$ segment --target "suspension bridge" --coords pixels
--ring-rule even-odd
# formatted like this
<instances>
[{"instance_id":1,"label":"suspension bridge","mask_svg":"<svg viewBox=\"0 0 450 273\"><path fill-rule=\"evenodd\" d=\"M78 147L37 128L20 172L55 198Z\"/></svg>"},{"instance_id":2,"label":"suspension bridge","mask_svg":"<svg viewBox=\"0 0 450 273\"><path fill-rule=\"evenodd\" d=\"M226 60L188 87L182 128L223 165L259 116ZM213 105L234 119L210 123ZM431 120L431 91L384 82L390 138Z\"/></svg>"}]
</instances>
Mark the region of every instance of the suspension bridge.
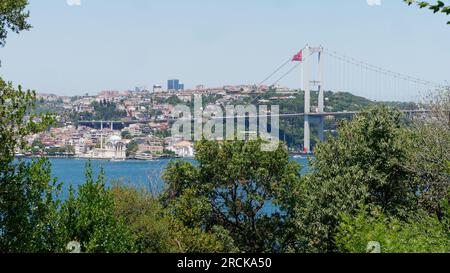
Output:
<instances>
[{"instance_id":1,"label":"suspension bridge","mask_svg":"<svg viewBox=\"0 0 450 273\"><path fill-rule=\"evenodd\" d=\"M318 124L319 141L324 141L324 119L329 116L354 115L358 113L354 111L337 111L326 105L325 90L335 92L345 92L375 101L405 102L415 98L417 102L425 96L437 90L448 89L446 85L399 73L374 65L322 47L311 47L307 45L297 54L292 59L292 56L257 85L257 89L272 80L276 79L271 86L276 86L288 76L301 77L301 89L304 93L304 113L284 113L277 116L281 118L287 118L304 117L304 153L311 153L311 124ZM152 120L139 120L126 122L104 121L79 121L80 125L100 124L102 129L104 123L109 124L113 128L115 124L119 125L127 125L135 123L148 123ZM403 111L411 115L427 113L427 109ZM311 95L314 91L317 95L317 105L311 105ZM234 119L238 117L214 117L214 119ZM176 119L159 120L165 123ZM294 75L300 70L299 75ZM257 96L254 101L261 97Z\"/></svg>"},{"instance_id":2,"label":"suspension bridge","mask_svg":"<svg viewBox=\"0 0 450 273\"><path fill-rule=\"evenodd\" d=\"M281 77L276 80L272 86L276 85L300 67L302 88L304 92L304 112L283 114L279 117L304 117L304 153L311 153L311 123L318 123L319 141L324 141L324 119L328 116L354 115L359 112L339 112L325 109L325 86L327 82L327 90L347 92L359 96L377 101L407 101L412 97L418 99L437 90L449 88L441 84L396 72L364 62L337 52L326 49L321 46L317 47L311 47L307 45L294 57L289 59L263 80L259 85L262 85L279 73L293 62L298 62L289 68ZM313 90L318 93L317 106L311 106L311 94ZM408 110L403 112L410 114L424 114L428 110Z\"/></svg>"}]
</instances>

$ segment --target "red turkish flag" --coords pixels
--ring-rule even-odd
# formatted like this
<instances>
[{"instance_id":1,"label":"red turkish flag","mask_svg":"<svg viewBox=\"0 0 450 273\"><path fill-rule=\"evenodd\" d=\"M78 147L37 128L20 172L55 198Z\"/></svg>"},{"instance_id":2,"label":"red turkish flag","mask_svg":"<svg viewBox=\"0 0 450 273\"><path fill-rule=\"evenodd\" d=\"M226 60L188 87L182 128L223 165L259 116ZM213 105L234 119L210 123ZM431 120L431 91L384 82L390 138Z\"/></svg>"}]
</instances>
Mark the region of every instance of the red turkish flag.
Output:
<instances>
[{"instance_id":1,"label":"red turkish flag","mask_svg":"<svg viewBox=\"0 0 450 273\"><path fill-rule=\"evenodd\" d=\"M302 62L303 60L302 51L302 49L299 53L294 56L292 60L293 62L297 61Z\"/></svg>"}]
</instances>

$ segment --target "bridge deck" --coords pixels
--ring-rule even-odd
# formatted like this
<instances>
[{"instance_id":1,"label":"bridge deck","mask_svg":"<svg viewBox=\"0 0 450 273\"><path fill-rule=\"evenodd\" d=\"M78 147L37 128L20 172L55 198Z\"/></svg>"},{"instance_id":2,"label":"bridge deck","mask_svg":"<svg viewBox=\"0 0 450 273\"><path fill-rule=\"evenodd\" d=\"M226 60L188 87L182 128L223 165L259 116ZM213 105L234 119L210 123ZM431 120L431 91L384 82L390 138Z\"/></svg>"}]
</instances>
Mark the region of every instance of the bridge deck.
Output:
<instances>
[{"instance_id":1,"label":"bridge deck","mask_svg":"<svg viewBox=\"0 0 450 273\"><path fill-rule=\"evenodd\" d=\"M304 113L288 113L284 114L272 115L274 117L286 118L295 117L302 117L307 115L315 117L336 116L342 116L355 115L362 112L358 111L343 111L341 112L333 112L311 113L308 114ZM147 120L125 121L78 121L78 124L82 125L101 124L101 123L106 124L121 124L125 125L136 124L144 124L154 122L169 122L179 120L175 118L169 118L171 119L151 120ZM430 112L430 110L404 110L401 112L408 114L422 114ZM257 118L261 115L255 116L245 116L223 117L215 117L212 119L222 119L245 118ZM190 120L196 120L194 117Z\"/></svg>"}]
</instances>

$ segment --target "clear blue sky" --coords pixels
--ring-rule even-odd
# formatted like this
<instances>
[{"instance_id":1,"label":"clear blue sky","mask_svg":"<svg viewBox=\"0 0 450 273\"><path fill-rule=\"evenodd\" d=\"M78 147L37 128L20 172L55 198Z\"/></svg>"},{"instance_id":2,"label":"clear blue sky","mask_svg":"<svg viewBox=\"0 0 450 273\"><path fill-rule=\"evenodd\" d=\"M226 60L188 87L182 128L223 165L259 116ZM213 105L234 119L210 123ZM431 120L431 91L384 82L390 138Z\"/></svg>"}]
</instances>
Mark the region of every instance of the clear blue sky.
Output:
<instances>
[{"instance_id":1,"label":"clear blue sky","mask_svg":"<svg viewBox=\"0 0 450 273\"><path fill-rule=\"evenodd\" d=\"M212 87L226 84L257 83L281 63L308 43L312 45L320 44L326 47L386 68L406 74L440 82L450 79L450 26L446 25L446 17L405 5L401 0L383 0L381 5L369 6L366 0L153 0L81 0L81 5L68 5L66 0L30 0L31 23L35 28L19 35L10 34L5 48L0 48L0 57L2 64L0 75L6 79L41 92L69 95L97 92L103 90L122 90L144 85L150 87L157 83L165 85L168 78L180 78L188 88L202 83ZM283 84L293 87L300 86L299 77L289 77Z\"/></svg>"}]
</instances>

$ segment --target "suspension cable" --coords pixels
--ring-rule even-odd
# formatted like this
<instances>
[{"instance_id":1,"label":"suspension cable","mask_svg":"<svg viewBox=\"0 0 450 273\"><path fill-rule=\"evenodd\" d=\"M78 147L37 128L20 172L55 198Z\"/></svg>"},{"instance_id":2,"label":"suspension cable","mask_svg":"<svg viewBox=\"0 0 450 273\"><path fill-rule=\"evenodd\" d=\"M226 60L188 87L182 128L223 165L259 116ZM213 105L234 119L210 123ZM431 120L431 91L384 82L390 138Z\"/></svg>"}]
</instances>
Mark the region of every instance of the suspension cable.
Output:
<instances>
[{"instance_id":1,"label":"suspension cable","mask_svg":"<svg viewBox=\"0 0 450 273\"><path fill-rule=\"evenodd\" d=\"M300 63L298 63L294 66L281 77L275 82L271 85L273 86L277 85L277 84L292 72L302 64Z\"/></svg>"},{"instance_id":2,"label":"suspension cable","mask_svg":"<svg viewBox=\"0 0 450 273\"><path fill-rule=\"evenodd\" d=\"M265 82L271 78L283 68L292 61L292 58L289 58L289 59L273 72L257 85L260 86L265 83Z\"/></svg>"},{"instance_id":3,"label":"suspension cable","mask_svg":"<svg viewBox=\"0 0 450 273\"><path fill-rule=\"evenodd\" d=\"M429 87L433 87L442 88L442 84L437 83L415 77L409 76L376 66L370 64L366 62L358 60L335 51L331 51L325 48L324 52L329 56L350 64L354 65L361 66L366 69L378 73L383 74L390 77L403 80L405 81L412 82Z\"/></svg>"}]
</instances>

